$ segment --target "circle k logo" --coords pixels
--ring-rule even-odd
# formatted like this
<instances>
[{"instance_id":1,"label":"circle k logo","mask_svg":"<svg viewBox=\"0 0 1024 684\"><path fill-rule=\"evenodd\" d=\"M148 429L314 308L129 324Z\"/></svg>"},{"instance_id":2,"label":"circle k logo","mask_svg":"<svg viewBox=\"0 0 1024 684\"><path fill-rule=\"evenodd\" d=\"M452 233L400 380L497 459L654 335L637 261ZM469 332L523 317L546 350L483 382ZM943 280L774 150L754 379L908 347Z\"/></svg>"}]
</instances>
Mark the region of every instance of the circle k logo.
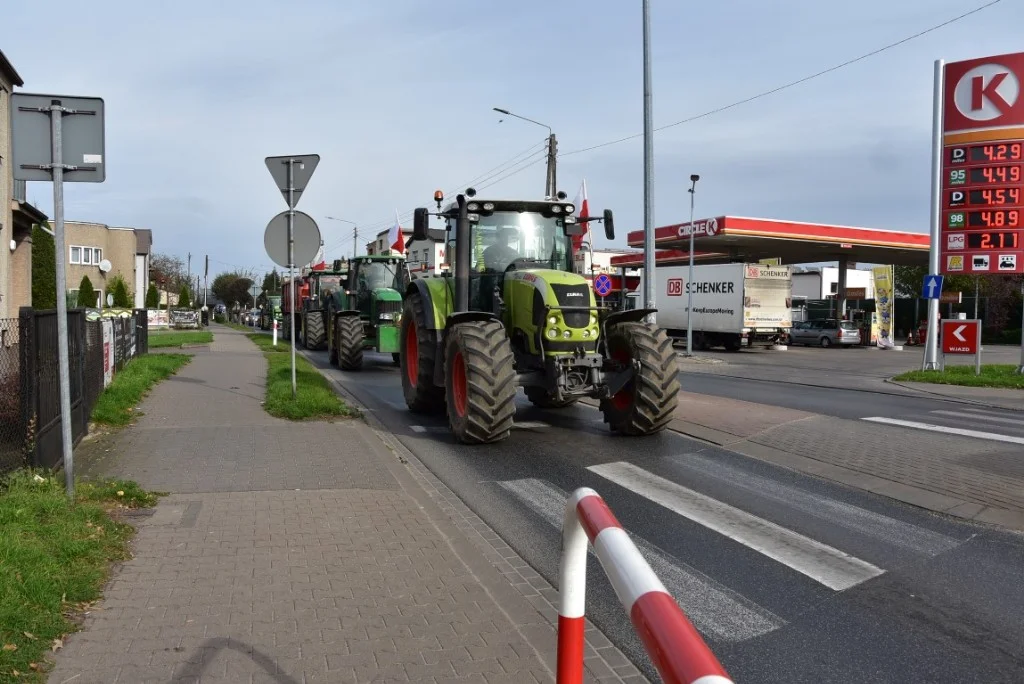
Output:
<instances>
[{"instance_id":1,"label":"circle k logo","mask_svg":"<svg viewBox=\"0 0 1024 684\"><path fill-rule=\"evenodd\" d=\"M980 65L969 70L961 77L954 89L953 100L958 111L965 117L974 121L991 121L1009 112L1016 102L1020 94L1020 84L1014 73L1003 65L992 63Z\"/></svg>"}]
</instances>

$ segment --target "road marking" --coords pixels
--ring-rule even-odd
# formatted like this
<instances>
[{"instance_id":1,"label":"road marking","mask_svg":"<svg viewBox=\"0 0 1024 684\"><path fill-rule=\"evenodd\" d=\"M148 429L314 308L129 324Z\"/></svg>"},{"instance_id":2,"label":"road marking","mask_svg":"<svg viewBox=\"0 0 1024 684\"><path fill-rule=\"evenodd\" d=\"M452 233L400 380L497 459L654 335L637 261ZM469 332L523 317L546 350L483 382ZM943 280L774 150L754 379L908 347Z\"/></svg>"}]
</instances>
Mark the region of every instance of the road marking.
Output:
<instances>
[{"instance_id":1,"label":"road marking","mask_svg":"<svg viewBox=\"0 0 1024 684\"><path fill-rule=\"evenodd\" d=\"M841 591L884 573L884 570L844 552L670 481L626 462L617 462L590 466L589 470L668 509L765 555L797 571L834 590Z\"/></svg>"},{"instance_id":2,"label":"road marking","mask_svg":"<svg viewBox=\"0 0 1024 684\"><path fill-rule=\"evenodd\" d=\"M537 421L517 421L513 423L513 428L526 429L532 429L547 428L551 426L545 422Z\"/></svg>"},{"instance_id":3,"label":"road marking","mask_svg":"<svg viewBox=\"0 0 1024 684\"><path fill-rule=\"evenodd\" d=\"M754 497L762 498L834 525L846 528L856 533L870 536L898 547L931 556L948 551L961 545L961 541L940 533L847 503L769 478L753 474L745 470L699 454L688 454L675 459L682 468L716 480L732 488L739 489Z\"/></svg>"},{"instance_id":4,"label":"road marking","mask_svg":"<svg viewBox=\"0 0 1024 684\"><path fill-rule=\"evenodd\" d=\"M966 429L949 427L939 425L881 417L864 417L865 421L888 424L937 432L981 439L1024 445L1024 437L1019 437Z\"/></svg>"},{"instance_id":5,"label":"road marking","mask_svg":"<svg viewBox=\"0 0 1024 684\"><path fill-rule=\"evenodd\" d=\"M639 550L669 592L677 601L699 631L725 641L739 642L771 632L785 625L784 620L714 580L703 573L675 559L643 539L630 535ZM547 481L530 478L497 483L540 516L552 527L560 531L568 494ZM590 558L595 558L593 548L589 547Z\"/></svg>"},{"instance_id":6,"label":"road marking","mask_svg":"<svg viewBox=\"0 0 1024 684\"><path fill-rule=\"evenodd\" d=\"M981 412L975 412L969 415L965 415L956 411L936 410L929 413L965 419L976 420L998 423L1024 428L1024 417L1018 418L1009 418L987 415Z\"/></svg>"}]
</instances>

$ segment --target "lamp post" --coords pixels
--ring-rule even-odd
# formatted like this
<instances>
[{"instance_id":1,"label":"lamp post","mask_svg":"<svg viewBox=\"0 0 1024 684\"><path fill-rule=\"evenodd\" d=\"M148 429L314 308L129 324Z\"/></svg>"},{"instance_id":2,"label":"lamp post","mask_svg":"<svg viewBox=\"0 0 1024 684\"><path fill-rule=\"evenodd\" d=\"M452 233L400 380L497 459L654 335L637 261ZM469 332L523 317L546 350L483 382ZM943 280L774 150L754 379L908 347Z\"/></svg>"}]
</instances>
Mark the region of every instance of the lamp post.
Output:
<instances>
[{"instance_id":1,"label":"lamp post","mask_svg":"<svg viewBox=\"0 0 1024 684\"><path fill-rule=\"evenodd\" d=\"M696 183L700 178L698 174L690 175L691 187L688 191L691 197L690 206L689 235L689 260L687 284L687 356L692 356L692 323L693 319L692 308L693 279L694 263L694 215L695 189Z\"/></svg>"},{"instance_id":2,"label":"lamp post","mask_svg":"<svg viewBox=\"0 0 1024 684\"><path fill-rule=\"evenodd\" d=\"M548 139L547 165L545 191L546 198L554 198L556 191L556 158L557 142L556 137L550 126L534 120L524 117L501 108L493 107L493 110L502 114L520 119L538 125L547 129L549 134Z\"/></svg>"},{"instance_id":3,"label":"lamp post","mask_svg":"<svg viewBox=\"0 0 1024 684\"><path fill-rule=\"evenodd\" d=\"M348 220L330 216L326 216L327 219L347 223L353 225L353 258L357 257L358 249L358 228L355 222Z\"/></svg>"}]
</instances>

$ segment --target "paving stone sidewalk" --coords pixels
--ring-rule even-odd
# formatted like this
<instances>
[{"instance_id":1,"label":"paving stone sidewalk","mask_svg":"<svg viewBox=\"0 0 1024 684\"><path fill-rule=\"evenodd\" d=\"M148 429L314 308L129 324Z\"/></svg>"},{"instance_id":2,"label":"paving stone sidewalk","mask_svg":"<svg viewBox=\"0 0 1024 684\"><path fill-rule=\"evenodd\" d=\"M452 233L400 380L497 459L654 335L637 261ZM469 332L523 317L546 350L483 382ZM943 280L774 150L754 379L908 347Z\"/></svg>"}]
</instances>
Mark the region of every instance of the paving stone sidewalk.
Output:
<instances>
[{"instance_id":1,"label":"paving stone sidewalk","mask_svg":"<svg viewBox=\"0 0 1024 684\"><path fill-rule=\"evenodd\" d=\"M553 682L555 637L550 618L521 594L448 517L393 451L361 420L298 424L270 417L261 409L266 365L262 354L240 333L218 326L210 349L198 351L183 371L158 386L142 405L143 417L124 431L87 442L75 453L83 477L106 475L135 479L147 488L172 492L151 511L139 511L130 521L139 528L131 560L115 571L101 600L85 620L82 631L69 636L47 681L61 684L215 682L296 684L307 682ZM589 650L588 681L645 681L632 665L611 670Z\"/></svg>"}]
</instances>

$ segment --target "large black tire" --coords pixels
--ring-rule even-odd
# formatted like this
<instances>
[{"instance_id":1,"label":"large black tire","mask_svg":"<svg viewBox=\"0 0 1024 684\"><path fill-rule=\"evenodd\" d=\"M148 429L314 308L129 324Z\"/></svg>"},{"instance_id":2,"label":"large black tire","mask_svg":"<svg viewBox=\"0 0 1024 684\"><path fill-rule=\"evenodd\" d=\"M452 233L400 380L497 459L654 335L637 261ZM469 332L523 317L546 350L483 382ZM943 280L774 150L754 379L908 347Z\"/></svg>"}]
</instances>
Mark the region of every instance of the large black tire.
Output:
<instances>
[{"instance_id":1,"label":"large black tire","mask_svg":"<svg viewBox=\"0 0 1024 684\"><path fill-rule=\"evenodd\" d=\"M435 385L433 379L435 364L438 363L435 333L426 327L426 310L420 294L412 294L405 299L400 330L400 369L404 398L410 410L416 413L442 413L445 409L445 389Z\"/></svg>"},{"instance_id":2,"label":"large black tire","mask_svg":"<svg viewBox=\"0 0 1024 684\"><path fill-rule=\"evenodd\" d=\"M339 339L338 332L338 324L337 317L334 317L330 324L326 341L329 361L330 365L337 367L339 362L338 357L338 343Z\"/></svg>"},{"instance_id":3,"label":"large black tire","mask_svg":"<svg viewBox=\"0 0 1024 684\"><path fill-rule=\"evenodd\" d=\"M312 350L322 349L325 339L324 312L315 310L304 314L305 323L304 328L304 343L307 349Z\"/></svg>"},{"instance_id":4,"label":"large black tire","mask_svg":"<svg viewBox=\"0 0 1024 684\"><path fill-rule=\"evenodd\" d=\"M513 350L501 322L490 320L456 325L448 331L445 346L446 402L450 428L459 442L466 444L485 444L508 438L514 421L516 388Z\"/></svg>"},{"instance_id":5,"label":"large black tire","mask_svg":"<svg viewBox=\"0 0 1024 684\"><path fill-rule=\"evenodd\" d=\"M610 398L601 399L600 406L605 421L614 432L634 436L654 434L665 429L672 418L678 403L679 384L675 354L670 340L662 329L644 322L627 322L614 325L608 329L607 348L612 359L622 362L639 360L641 369L620 392Z\"/></svg>"},{"instance_id":6,"label":"large black tire","mask_svg":"<svg viewBox=\"0 0 1024 684\"><path fill-rule=\"evenodd\" d=\"M577 403L578 398L572 398L564 399L560 401L556 400L541 387L525 387L524 391L527 397L535 406L545 409L552 409L569 407Z\"/></svg>"},{"instance_id":7,"label":"large black tire","mask_svg":"<svg viewBox=\"0 0 1024 684\"><path fill-rule=\"evenodd\" d=\"M335 343L337 348L338 364L341 369L351 371L361 369L363 364L364 333L362 320L357 315L337 316L335 331Z\"/></svg>"}]
</instances>

